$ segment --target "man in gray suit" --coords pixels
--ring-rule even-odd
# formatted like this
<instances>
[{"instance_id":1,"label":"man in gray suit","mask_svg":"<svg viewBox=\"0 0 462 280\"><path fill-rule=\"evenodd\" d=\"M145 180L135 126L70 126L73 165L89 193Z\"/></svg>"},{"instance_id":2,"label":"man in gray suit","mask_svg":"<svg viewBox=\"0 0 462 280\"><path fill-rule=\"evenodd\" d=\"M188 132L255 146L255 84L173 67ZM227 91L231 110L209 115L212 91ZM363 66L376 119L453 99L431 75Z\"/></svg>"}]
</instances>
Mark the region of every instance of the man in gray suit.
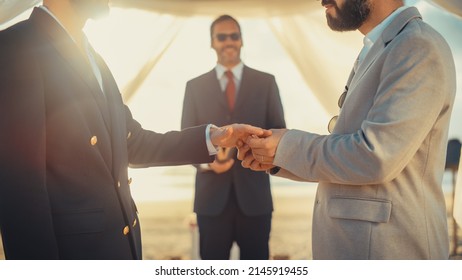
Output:
<instances>
[{"instance_id":1,"label":"man in gray suit","mask_svg":"<svg viewBox=\"0 0 462 280\"><path fill-rule=\"evenodd\" d=\"M229 259L231 246L235 240L240 249L240 259L269 259L268 245L273 207L268 174L251 172L234 161L235 153L230 149L218 154L214 163L198 165L195 193L194 210L197 214L197 218L200 236L200 255L202 259ZM211 44L217 55L217 66L212 70L188 82L185 94L182 119L182 129L207 123L222 125L235 122L270 128L281 128L285 127L282 105L274 76L250 68L241 63L240 54L242 43L241 30L237 21L229 15L224 15L217 18L211 25Z\"/></svg>"},{"instance_id":2,"label":"man in gray suit","mask_svg":"<svg viewBox=\"0 0 462 280\"><path fill-rule=\"evenodd\" d=\"M358 29L365 37L365 45L347 83L346 90L339 101L340 113L331 124L331 135L322 135L294 130L275 130L270 138L262 139L251 138L246 141L253 151L248 153L249 147L245 145L241 148L239 158L244 160L242 164L255 170L266 170L270 173L292 179L319 182L314 209L312 238L314 259L447 259L449 248L445 201L441 186L444 169L448 129L456 88L455 66L451 52L445 40L432 28L421 20L421 16L415 7L404 7L402 0L322 0L329 26L333 29L342 31Z\"/></svg>"}]
</instances>

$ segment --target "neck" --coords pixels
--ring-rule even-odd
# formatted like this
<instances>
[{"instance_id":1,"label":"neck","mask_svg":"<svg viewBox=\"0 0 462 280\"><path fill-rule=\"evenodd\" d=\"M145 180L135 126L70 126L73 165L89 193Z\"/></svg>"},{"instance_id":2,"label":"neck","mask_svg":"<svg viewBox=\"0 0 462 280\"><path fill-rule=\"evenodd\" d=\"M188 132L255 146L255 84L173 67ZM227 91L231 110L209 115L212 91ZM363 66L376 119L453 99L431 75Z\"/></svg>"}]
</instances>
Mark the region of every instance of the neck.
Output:
<instances>
[{"instance_id":1,"label":"neck","mask_svg":"<svg viewBox=\"0 0 462 280\"><path fill-rule=\"evenodd\" d=\"M64 27L69 34L75 41L80 48L83 44L83 35L82 30L85 24L86 19L79 16L78 14L72 6L69 1L50 1L44 0L43 3L50 11L59 21Z\"/></svg>"},{"instance_id":2,"label":"neck","mask_svg":"<svg viewBox=\"0 0 462 280\"><path fill-rule=\"evenodd\" d=\"M371 7L370 14L368 18L358 30L364 35L366 35L378 25L391 14L397 9L404 5L403 1L399 0L398 1L394 0L379 0L375 1L371 1Z\"/></svg>"},{"instance_id":3,"label":"neck","mask_svg":"<svg viewBox=\"0 0 462 280\"><path fill-rule=\"evenodd\" d=\"M240 60L237 62L228 63L224 63L218 62L226 68L230 70L231 69L233 68L241 62Z\"/></svg>"}]
</instances>

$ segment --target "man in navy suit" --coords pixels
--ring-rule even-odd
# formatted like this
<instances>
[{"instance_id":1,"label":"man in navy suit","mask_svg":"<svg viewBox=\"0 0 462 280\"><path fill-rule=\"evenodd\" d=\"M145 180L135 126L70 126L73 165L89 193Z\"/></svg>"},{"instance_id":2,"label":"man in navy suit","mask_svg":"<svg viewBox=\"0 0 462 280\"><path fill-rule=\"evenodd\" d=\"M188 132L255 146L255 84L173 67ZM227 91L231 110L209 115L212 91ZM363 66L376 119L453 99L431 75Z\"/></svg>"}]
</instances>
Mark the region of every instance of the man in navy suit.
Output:
<instances>
[{"instance_id":1,"label":"man in navy suit","mask_svg":"<svg viewBox=\"0 0 462 280\"><path fill-rule=\"evenodd\" d=\"M224 150L217 155L217 159L213 163L199 165L197 170L194 209L197 215L200 239L200 255L202 259L229 259L230 250L234 241L239 245L241 259L269 259L269 241L273 206L268 174L254 172L244 169L234 158L233 150ZM229 15L224 15L217 18L211 25L211 44L217 55L217 64L215 68L187 83L184 101L182 120L182 128L184 128L210 123L221 125L237 122L241 122L264 128L285 128L283 109L274 76L255 70L244 65L240 58L240 51L243 44L239 22Z\"/></svg>"},{"instance_id":2,"label":"man in navy suit","mask_svg":"<svg viewBox=\"0 0 462 280\"><path fill-rule=\"evenodd\" d=\"M124 105L115 81L103 60L91 47L81 30L88 18L95 17L108 11L108 0L43 0L43 6L34 9L29 19L0 32L0 226L6 259L138 259L142 258L140 227L135 204L131 196L127 171L128 165L141 166L170 165L210 162L217 146L234 146L238 139L253 134L260 134L264 131L245 125L233 125L221 130L209 124L181 131L174 131L163 134L145 130L132 117L130 110Z\"/></svg>"}]
</instances>

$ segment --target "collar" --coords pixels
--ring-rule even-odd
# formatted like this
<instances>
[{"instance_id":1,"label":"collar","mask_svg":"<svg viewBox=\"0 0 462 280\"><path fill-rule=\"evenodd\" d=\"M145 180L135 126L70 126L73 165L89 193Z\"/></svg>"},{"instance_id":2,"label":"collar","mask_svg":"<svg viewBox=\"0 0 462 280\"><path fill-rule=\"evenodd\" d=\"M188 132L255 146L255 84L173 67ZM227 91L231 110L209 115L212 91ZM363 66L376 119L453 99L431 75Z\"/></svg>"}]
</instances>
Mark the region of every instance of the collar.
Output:
<instances>
[{"instance_id":1,"label":"collar","mask_svg":"<svg viewBox=\"0 0 462 280\"><path fill-rule=\"evenodd\" d=\"M379 24L370 31L363 39L364 49L365 50L360 53L359 61L363 61L362 60L370 49L372 48L373 44L377 41L384 31L399 14L404 10L408 8L409 7L403 6L397 9L386 18Z\"/></svg>"},{"instance_id":2,"label":"collar","mask_svg":"<svg viewBox=\"0 0 462 280\"><path fill-rule=\"evenodd\" d=\"M235 66L231 69L230 69L233 73L235 79L240 80L242 76L244 65L242 61L240 63ZM224 66L220 64L217 64L215 68L218 80L219 80L224 76L226 71L229 70L229 69Z\"/></svg>"},{"instance_id":3,"label":"collar","mask_svg":"<svg viewBox=\"0 0 462 280\"><path fill-rule=\"evenodd\" d=\"M42 5L40 6L39 7L39 8L46 12L49 16L50 16L64 29L69 36L69 38L70 36L75 43L74 37L73 39L72 37L65 27L64 26L59 20L46 6Z\"/></svg>"}]
</instances>

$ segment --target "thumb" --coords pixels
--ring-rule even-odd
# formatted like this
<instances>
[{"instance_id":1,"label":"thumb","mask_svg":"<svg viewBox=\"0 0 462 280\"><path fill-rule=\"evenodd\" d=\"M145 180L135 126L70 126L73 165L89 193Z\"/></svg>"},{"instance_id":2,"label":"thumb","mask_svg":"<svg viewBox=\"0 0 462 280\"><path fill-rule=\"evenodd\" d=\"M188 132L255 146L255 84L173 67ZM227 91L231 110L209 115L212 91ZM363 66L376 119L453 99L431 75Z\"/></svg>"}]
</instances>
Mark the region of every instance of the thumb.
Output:
<instances>
[{"instance_id":1,"label":"thumb","mask_svg":"<svg viewBox=\"0 0 462 280\"><path fill-rule=\"evenodd\" d=\"M229 139L232 135L233 134L233 130L232 127L225 127L220 134L219 139L220 145L224 147L232 146L235 144L233 143L227 143Z\"/></svg>"}]
</instances>

